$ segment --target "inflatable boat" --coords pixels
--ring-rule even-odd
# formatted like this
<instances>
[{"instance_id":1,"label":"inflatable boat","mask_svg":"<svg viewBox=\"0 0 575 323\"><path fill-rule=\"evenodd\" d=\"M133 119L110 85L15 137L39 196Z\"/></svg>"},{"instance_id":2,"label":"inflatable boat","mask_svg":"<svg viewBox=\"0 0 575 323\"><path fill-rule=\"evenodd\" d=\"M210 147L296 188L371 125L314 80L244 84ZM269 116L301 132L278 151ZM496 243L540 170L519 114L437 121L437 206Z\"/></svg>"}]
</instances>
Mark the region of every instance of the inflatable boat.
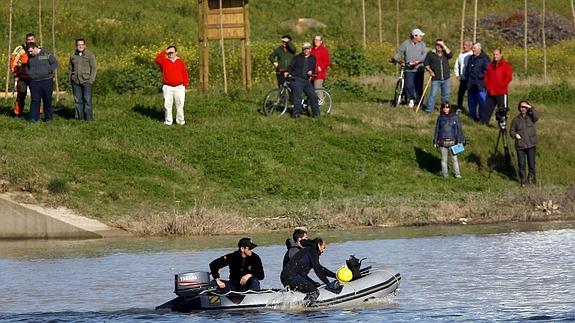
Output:
<instances>
[{"instance_id":1,"label":"inflatable boat","mask_svg":"<svg viewBox=\"0 0 575 323\"><path fill-rule=\"evenodd\" d=\"M323 307L337 305L345 306L359 304L383 297L392 293L400 286L401 274L385 268L375 269L371 267L361 268L359 276L346 283L335 281L327 286L323 285L318 288L319 296L312 302L306 299L306 294L288 289L273 289L251 290L243 292L232 291L225 293L219 291L210 280L208 272L188 272L175 275L175 290L176 298L157 307L157 311L161 309L182 312L186 312L210 310L226 310L267 308L316 307Z\"/></svg>"}]
</instances>

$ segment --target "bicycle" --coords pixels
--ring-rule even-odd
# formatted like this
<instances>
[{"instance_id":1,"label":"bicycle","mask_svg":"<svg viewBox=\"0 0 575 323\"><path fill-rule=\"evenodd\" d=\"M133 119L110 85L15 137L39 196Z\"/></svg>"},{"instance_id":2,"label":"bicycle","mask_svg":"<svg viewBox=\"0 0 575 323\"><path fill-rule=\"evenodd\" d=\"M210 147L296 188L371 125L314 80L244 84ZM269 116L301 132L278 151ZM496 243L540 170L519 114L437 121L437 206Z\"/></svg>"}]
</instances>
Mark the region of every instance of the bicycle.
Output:
<instances>
[{"instance_id":1,"label":"bicycle","mask_svg":"<svg viewBox=\"0 0 575 323\"><path fill-rule=\"evenodd\" d=\"M269 91L264 98L263 109L265 115L278 114L283 116L290 107L293 111L293 106L291 98L291 91L290 86L291 76L288 75L278 89L276 88ZM318 104L320 109L320 113L323 112L328 114L331 112L333 104L331 95L326 89L321 88L315 90L318 97ZM308 101L308 98L302 98L302 111L311 116L311 105Z\"/></svg>"},{"instance_id":2,"label":"bicycle","mask_svg":"<svg viewBox=\"0 0 575 323\"><path fill-rule=\"evenodd\" d=\"M406 70L410 68L410 64L405 64L392 58L389 62L396 64L400 64L401 67L400 74L396 83L393 100L392 99L391 104L394 108L402 104L406 104L407 100L405 89L405 76Z\"/></svg>"}]
</instances>

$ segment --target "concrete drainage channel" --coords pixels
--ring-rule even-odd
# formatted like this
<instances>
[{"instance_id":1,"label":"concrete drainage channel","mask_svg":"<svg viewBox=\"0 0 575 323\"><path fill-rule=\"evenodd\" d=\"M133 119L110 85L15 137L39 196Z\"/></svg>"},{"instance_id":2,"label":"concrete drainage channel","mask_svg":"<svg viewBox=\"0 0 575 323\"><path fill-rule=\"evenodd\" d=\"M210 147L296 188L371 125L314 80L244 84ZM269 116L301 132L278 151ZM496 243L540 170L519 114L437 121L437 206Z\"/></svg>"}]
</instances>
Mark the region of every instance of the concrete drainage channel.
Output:
<instances>
[{"instance_id":1,"label":"concrete drainage channel","mask_svg":"<svg viewBox=\"0 0 575 323\"><path fill-rule=\"evenodd\" d=\"M36 205L24 204L16 202L7 194L0 194L0 239L45 239L49 238L64 239L87 239L113 237L128 236L130 234L125 231L110 227L96 220L76 215L71 211L63 208L55 209L41 207Z\"/></svg>"}]
</instances>

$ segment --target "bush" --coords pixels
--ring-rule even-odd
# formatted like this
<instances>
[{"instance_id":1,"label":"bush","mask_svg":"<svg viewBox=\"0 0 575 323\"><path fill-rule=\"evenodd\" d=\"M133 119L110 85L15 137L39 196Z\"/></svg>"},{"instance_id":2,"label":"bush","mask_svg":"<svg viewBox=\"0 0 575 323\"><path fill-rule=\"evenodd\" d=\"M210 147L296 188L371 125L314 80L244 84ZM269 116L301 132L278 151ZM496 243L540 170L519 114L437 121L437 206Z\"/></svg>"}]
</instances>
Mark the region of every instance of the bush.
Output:
<instances>
[{"instance_id":1,"label":"bush","mask_svg":"<svg viewBox=\"0 0 575 323\"><path fill-rule=\"evenodd\" d=\"M59 194L66 193L69 191L69 186L66 180L64 179L58 178L54 178L56 179L51 180L49 184L48 185L48 189L51 193L55 194Z\"/></svg>"},{"instance_id":2,"label":"bush","mask_svg":"<svg viewBox=\"0 0 575 323\"><path fill-rule=\"evenodd\" d=\"M565 82L560 83L542 86L535 86L531 87L528 96L529 100L541 102L546 103L571 103L575 101L575 87Z\"/></svg>"}]
</instances>

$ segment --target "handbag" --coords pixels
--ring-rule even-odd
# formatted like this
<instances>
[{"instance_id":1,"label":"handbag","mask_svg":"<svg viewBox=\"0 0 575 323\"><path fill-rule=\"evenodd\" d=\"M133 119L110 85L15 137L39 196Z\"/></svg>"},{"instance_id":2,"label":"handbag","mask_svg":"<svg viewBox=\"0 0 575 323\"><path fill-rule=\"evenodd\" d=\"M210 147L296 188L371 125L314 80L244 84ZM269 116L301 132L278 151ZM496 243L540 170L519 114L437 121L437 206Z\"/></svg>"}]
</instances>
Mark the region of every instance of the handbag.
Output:
<instances>
[{"instance_id":1,"label":"handbag","mask_svg":"<svg viewBox=\"0 0 575 323\"><path fill-rule=\"evenodd\" d=\"M451 152L453 155L457 155L461 153L465 150L463 144L459 143L459 144L451 146L450 148Z\"/></svg>"}]
</instances>

